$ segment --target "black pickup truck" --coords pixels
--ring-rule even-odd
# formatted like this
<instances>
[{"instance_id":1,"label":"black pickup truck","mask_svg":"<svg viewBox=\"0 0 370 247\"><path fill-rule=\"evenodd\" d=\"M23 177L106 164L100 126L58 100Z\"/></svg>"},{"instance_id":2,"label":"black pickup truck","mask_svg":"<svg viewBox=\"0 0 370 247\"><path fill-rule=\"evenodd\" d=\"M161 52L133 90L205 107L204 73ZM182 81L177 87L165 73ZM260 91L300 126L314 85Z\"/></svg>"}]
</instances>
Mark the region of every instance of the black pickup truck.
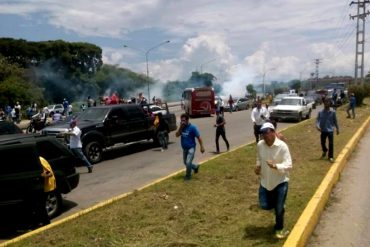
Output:
<instances>
[{"instance_id":1,"label":"black pickup truck","mask_svg":"<svg viewBox=\"0 0 370 247\"><path fill-rule=\"evenodd\" d=\"M76 117L78 127L82 130L81 139L83 146L83 151L88 159L93 163L97 163L101 161L105 149L119 143L128 143L143 140L148 140L153 139L157 144L157 134L154 125L154 115L141 105L131 104L119 104L115 105L109 105L90 107ZM42 134L49 135L61 136L61 133L66 132L69 127L69 122L48 126L42 130ZM170 131L176 130L176 116L168 112L168 106L165 113L162 117L169 123Z\"/></svg>"}]
</instances>

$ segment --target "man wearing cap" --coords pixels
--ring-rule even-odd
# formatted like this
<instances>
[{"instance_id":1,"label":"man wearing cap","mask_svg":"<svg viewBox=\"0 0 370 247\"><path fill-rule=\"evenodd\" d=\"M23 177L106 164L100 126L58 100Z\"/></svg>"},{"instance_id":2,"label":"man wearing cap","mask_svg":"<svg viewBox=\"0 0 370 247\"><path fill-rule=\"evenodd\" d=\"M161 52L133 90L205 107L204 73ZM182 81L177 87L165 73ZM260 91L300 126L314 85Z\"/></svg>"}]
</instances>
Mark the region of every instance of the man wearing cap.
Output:
<instances>
[{"instance_id":1,"label":"man wearing cap","mask_svg":"<svg viewBox=\"0 0 370 247\"><path fill-rule=\"evenodd\" d=\"M65 134L69 136L70 144L69 146L71 151L79 158L83 161L88 169L88 172L91 173L93 169L93 167L86 157L85 156L82 151L82 143L80 138L81 134L81 130L77 127L77 123L76 120L72 120L70 123L70 129Z\"/></svg>"},{"instance_id":2,"label":"man wearing cap","mask_svg":"<svg viewBox=\"0 0 370 247\"><path fill-rule=\"evenodd\" d=\"M221 135L227 147L227 151L229 151L230 145L229 147L229 143L226 137L225 126L226 122L220 111L218 108L216 111L216 124L213 126L216 127L216 140L215 138L216 144L216 153L220 153L219 142L219 138Z\"/></svg>"},{"instance_id":3,"label":"man wearing cap","mask_svg":"<svg viewBox=\"0 0 370 247\"><path fill-rule=\"evenodd\" d=\"M255 172L260 177L259 198L259 202L262 209L267 210L275 209L275 224L274 228L275 232L275 237L281 239L286 237L290 232L284 229L284 223L285 203L288 191L289 171L292 167L292 161L289 149L286 143L276 137L275 129L272 123L267 122L262 125L260 130L264 139L257 143L257 154Z\"/></svg>"}]
</instances>

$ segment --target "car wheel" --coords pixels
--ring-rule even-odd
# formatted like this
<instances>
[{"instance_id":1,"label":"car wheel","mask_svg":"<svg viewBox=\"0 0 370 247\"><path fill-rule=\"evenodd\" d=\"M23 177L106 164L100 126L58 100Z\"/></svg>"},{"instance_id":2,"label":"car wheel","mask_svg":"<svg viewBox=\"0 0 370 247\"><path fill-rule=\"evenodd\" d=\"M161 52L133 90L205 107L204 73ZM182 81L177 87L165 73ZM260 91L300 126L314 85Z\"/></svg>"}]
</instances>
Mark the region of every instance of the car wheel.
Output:
<instances>
[{"instance_id":1,"label":"car wheel","mask_svg":"<svg viewBox=\"0 0 370 247\"><path fill-rule=\"evenodd\" d=\"M235 110L236 112L239 111L239 107L235 107Z\"/></svg>"},{"instance_id":2,"label":"car wheel","mask_svg":"<svg viewBox=\"0 0 370 247\"><path fill-rule=\"evenodd\" d=\"M45 203L46 210L49 217L50 218L52 218L58 215L60 212L62 205L62 199L61 195L57 190L56 192L55 190L48 193L47 192Z\"/></svg>"},{"instance_id":3,"label":"car wheel","mask_svg":"<svg viewBox=\"0 0 370 247\"><path fill-rule=\"evenodd\" d=\"M32 133L33 131L34 130L32 125L31 124L27 127L26 132L27 133Z\"/></svg>"},{"instance_id":4,"label":"car wheel","mask_svg":"<svg viewBox=\"0 0 370 247\"><path fill-rule=\"evenodd\" d=\"M90 162L94 164L100 162L102 159L103 151L102 147L100 143L96 141L90 141L85 147L85 153Z\"/></svg>"},{"instance_id":5,"label":"car wheel","mask_svg":"<svg viewBox=\"0 0 370 247\"><path fill-rule=\"evenodd\" d=\"M297 121L300 122L301 122L303 117L302 118L302 113L300 111Z\"/></svg>"},{"instance_id":6,"label":"car wheel","mask_svg":"<svg viewBox=\"0 0 370 247\"><path fill-rule=\"evenodd\" d=\"M308 119L310 119L311 115L311 109L310 109L306 117Z\"/></svg>"}]
</instances>

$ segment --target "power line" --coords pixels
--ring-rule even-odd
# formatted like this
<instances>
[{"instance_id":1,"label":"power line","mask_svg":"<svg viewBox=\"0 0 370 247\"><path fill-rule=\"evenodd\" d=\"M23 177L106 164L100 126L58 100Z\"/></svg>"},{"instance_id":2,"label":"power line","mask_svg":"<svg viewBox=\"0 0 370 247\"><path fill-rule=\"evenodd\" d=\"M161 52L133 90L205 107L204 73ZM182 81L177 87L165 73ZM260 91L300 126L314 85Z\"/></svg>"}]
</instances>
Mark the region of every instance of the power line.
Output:
<instances>
[{"instance_id":1,"label":"power line","mask_svg":"<svg viewBox=\"0 0 370 247\"><path fill-rule=\"evenodd\" d=\"M356 33L356 44L355 65L355 83L357 83L359 70L360 70L361 82L362 85L364 82L364 54L365 32L365 20L366 16L370 13L368 10L366 13L366 4L370 2L370 1L366 0L356 2L352 1L350 4L350 6L353 4L357 4L357 15L350 16L351 20L357 18Z\"/></svg>"}]
</instances>

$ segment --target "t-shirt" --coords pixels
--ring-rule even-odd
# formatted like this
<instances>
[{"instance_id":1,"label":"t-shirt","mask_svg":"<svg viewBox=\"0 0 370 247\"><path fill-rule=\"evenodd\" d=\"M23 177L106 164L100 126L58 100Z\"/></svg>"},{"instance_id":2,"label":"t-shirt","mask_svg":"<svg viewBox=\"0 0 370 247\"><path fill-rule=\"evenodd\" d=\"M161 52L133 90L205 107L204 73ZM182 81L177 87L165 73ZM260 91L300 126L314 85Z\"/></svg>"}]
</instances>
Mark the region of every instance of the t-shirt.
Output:
<instances>
[{"instance_id":1,"label":"t-shirt","mask_svg":"<svg viewBox=\"0 0 370 247\"><path fill-rule=\"evenodd\" d=\"M220 115L218 117L217 115L216 124L220 124L224 122L224 118ZM224 125L220 126L217 126L216 130L218 131L222 131L225 130Z\"/></svg>"},{"instance_id":2,"label":"t-shirt","mask_svg":"<svg viewBox=\"0 0 370 247\"><path fill-rule=\"evenodd\" d=\"M183 128L181 134L181 144L183 149L188 149L192 148L196 146L196 143L195 139L196 137L200 137L200 134L196 126L192 125L193 124L189 124Z\"/></svg>"},{"instance_id":3,"label":"t-shirt","mask_svg":"<svg viewBox=\"0 0 370 247\"><path fill-rule=\"evenodd\" d=\"M81 134L81 130L76 126L71 130L71 133L74 135L70 135L70 147L71 149L76 148L82 148L82 143L80 138Z\"/></svg>"}]
</instances>

